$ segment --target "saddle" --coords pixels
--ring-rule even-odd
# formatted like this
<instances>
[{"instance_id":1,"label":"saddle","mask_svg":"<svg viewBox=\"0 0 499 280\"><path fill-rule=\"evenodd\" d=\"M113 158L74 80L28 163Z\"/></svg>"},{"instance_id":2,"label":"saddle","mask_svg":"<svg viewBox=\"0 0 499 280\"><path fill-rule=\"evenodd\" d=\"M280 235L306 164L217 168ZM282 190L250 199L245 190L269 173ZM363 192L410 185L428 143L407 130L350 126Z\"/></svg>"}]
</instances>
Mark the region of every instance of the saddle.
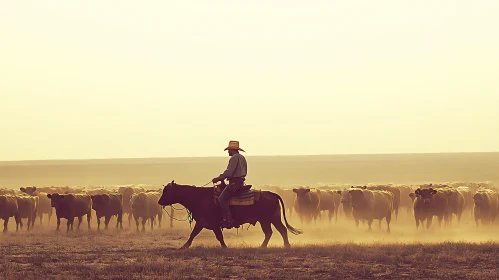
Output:
<instances>
[{"instance_id":1,"label":"saddle","mask_svg":"<svg viewBox=\"0 0 499 280\"><path fill-rule=\"evenodd\" d=\"M251 190L252 185L244 185L239 191L235 192L229 200L227 205L247 206L254 205L255 201L259 201L261 192L260 190ZM218 198L225 187L225 184L215 186L213 196L214 201L217 206L218 204Z\"/></svg>"}]
</instances>

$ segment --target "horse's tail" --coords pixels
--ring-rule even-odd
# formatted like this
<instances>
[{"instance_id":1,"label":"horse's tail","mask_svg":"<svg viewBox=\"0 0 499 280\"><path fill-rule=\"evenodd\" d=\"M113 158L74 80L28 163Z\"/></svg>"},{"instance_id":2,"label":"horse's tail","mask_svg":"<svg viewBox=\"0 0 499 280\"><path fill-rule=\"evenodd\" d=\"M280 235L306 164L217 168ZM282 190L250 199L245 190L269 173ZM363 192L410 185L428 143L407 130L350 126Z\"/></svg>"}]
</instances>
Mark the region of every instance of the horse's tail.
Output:
<instances>
[{"instance_id":1,"label":"horse's tail","mask_svg":"<svg viewBox=\"0 0 499 280\"><path fill-rule=\"evenodd\" d=\"M284 219L286 227L290 232L296 235L302 234L303 232L302 230L298 229L296 229L289 224L286 217L286 209L284 205L284 203L282 199L278 194L274 193L274 195L276 195L280 203L283 214Z\"/></svg>"}]
</instances>

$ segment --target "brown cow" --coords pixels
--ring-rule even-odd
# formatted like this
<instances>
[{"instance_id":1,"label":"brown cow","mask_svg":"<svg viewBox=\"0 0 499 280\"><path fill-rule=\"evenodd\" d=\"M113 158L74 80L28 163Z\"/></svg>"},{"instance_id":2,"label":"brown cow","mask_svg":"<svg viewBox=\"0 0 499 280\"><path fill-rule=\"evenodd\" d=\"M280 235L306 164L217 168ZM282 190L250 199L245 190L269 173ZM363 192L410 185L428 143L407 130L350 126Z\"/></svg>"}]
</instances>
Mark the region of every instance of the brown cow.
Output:
<instances>
[{"instance_id":1,"label":"brown cow","mask_svg":"<svg viewBox=\"0 0 499 280\"><path fill-rule=\"evenodd\" d=\"M152 208L154 215L152 219L152 223L156 223L156 216L158 219L158 228L161 228L161 225L163 213L161 205L157 203L161 197L161 192L148 192L147 194L150 201L151 205L155 205ZM172 216L170 222L171 220L171 225L172 227L173 216ZM152 224L151 226L151 230L153 228Z\"/></svg>"},{"instance_id":2,"label":"brown cow","mask_svg":"<svg viewBox=\"0 0 499 280\"><path fill-rule=\"evenodd\" d=\"M20 190L28 195L33 196L37 196L39 200L38 202L37 215L39 219L39 223L41 226L43 218L43 214L47 214L49 223L51 219L53 211L52 212L51 202L49 198L47 197L47 193L42 192L37 189L37 187L30 187L22 188L21 186Z\"/></svg>"},{"instance_id":3,"label":"brown cow","mask_svg":"<svg viewBox=\"0 0 499 280\"><path fill-rule=\"evenodd\" d=\"M321 211L328 211L328 216L330 224L333 216L335 210L334 199L331 191L324 191L317 190L317 194L318 193L320 197L319 202L320 200L319 209ZM321 214L319 212L319 218L321 218Z\"/></svg>"},{"instance_id":4,"label":"brown cow","mask_svg":"<svg viewBox=\"0 0 499 280\"><path fill-rule=\"evenodd\" d=\"M152 230L156 216L158 216L159 223L159 227L161 227L162 213L162 209L158 202L161 196L158 192L142 192L141 193L133 194L130 200L133 216L136 223L137 231L139 231L139 218L143 219L142 220L142 231L145 231L145 225L148 219L150 221Z\"/></svg>"},{"instance_id":5,"label":"brown cow","mask_svg":"<svg viewBox=\"0 0 499 280\"><path fill-rule=\"evenodd\" d=\"M309 223L313 220L316 221L320 213L320 197L319 193L315 191L313 192L308 188L298 188L293 190L296 194L294 205L295 210L299 216L302 224L305 219L305 223Z\"/></svg>"},{"instance_id":6,"label":"brown cow","mask_svg":"<svg viewBox=\"0 0 499 280\"><path fill-rule=\"evenodd\" d=\"M400 190L400 204L399 206L401 209L405 209L408 215L412 213L413 209L413 201L409 195L414 191L411 187L407 186L400 186L396 187Z\"/></svg>"},{"instance_id":7,"label":"brown cow","mask_svg":"<svg viewBox=\"0 0 499 280\"><path fill-rule=\"evenodd\" d=\"M282 199L289 214L290 219L291 218L293 213L293 205L295 194L292 189L283 189L279 187L278 187L273 191L276 193L281 196Z\"/></svg>"},{"instance_id":8,"label":"brown cow","mask_svg":"<svg viewBox=\"0 0 499 280\"><path fill-rule=\"evenodd\" d=\"M96 211L97 224L98 224L97 230L100 230L100 218L105 216L105 229L107 229L109 223L112 216L117 216L117 220L116 229L120 224L123 230L122 220L123 208L123 199L121 194L97 194L95 195L91 195L92 201L92 209Z\"/></svg>"},{"instance_id":9,"label":"brown cow","mask_svg":"<svg viewBox=\"0 0 499 280\"><path fill-rule=\"evenodd\" d=\"M90 230L91 226L90 225L92 205L92 201L90 196L85 194L59 194L55 193L53 194L48 194L47 196L51 201L51 206L56 209L57 222L57 226L56 230L58 231L60 226L60 219L63 218L67 219L67 231L73 230L74 218L77 217L78 219L78 231L82 222L83 216L87 216L88 229Z\"/></svg>"},{"instance_id":10,"label":"brown cow","mask_svg":"<svg viewBox=\"0 0 499 280\"><path fill-rule=\"evenodd\" d=\"M18 206L16 197L11 195L0 195L0 219L4 220L4 231L5 233L8 229L8 222L10 217L14 217L16 222L16 231L18 228L21 220L19 216Z\"/></svg>"},{"instance_id":11,"label":"brown cow","mask_svg":"<svg viewBox=\"0 0 499 280\"><path fill-rule=\"evenodd\" d=\"M451 188L445 188L444 190L448 195L448 224L451 225L452 223L453 218L453 214L455 214L459 224L464 208L464 204L465 202L464 197L460 192L455 189Z\"/></svg>"},{"instance_id":12,"label":"brown cow","mask_svg":"<svg viewBox=\"0 0 499 280\"><path fill-rule=\"evenodd\" d=\"M426 226L428 230L432 224L433 216L437 216L440 227L443 220L448 214L448 196L443 189L434 190L433 188L425 189L418 188L415 192L410 194L410 197L415 200L414 205L414 215L416 223L416 228L418 228L420 223L426 222Z\"/></svg>"},{"instance_id":13,"label":"brown cow","mask_svg":"<svg viewBox=\"0 0 499 280\"><path fill-rule=\"evenodd\" d=\"M132 195L136 193L142 192L145 190L132 187L119 187L118 189L118 193L120 193L123 197L123 214L127 213L128 217L129 225L131 224L132 214L132 209L130 200L131 200Z\"/></svg>"},{"instance_id":14,"label":"brown cow","mask_svg":"<svg viewBox=\"0 0 499 280\"><path fill-rule=\"evenodd\" d=\"M499 197L498 193L492 190L488 189L481 188L473 195L474 203L475 204L474 209L474 215L477 228L479 226L479 222L481 219L482 225L492 224L498 214L499 210Z\"/></svg>"},{"instance_id":15,"label":"brown cow","mask_svg":"<svg viewBox=\"0 0 499 280\"><path fill-rule=\"evenodd\" d=\"M178 205L171 205L169 214L167 211L167 214L170 218L170 228L172 228L174 227L173 222L175 219L174 217L175 213L175 209L177 209L181 207L181 206L177 204ZM149 192L161 194L162 193L162 189L150 189L144 192L149 193L151 193ZM162 216L162 212L161 214L158 214L158 218L159 216L160 215ZM155 222L155 219L154 220Z\"/></svg>"},{"instance_id":16,"label":"brown cow","mask_svg":"<svg viewBox=\"0 0 499 280\"><path fill-rule=\"evenodd\" d=\"M390 232L391 215L393 211L393 195L391 192L380 190L371 190L356 188L351 188L349 192L351 199L353 213L352 212L357 228L361 219L365 219L368 223L369 231L372 230L371 226L374 219L378 219L381 227L381 222L385 217L387 224L387 232Z\"/></svg>"},{"instance_id":17,"label":"brown cow","mask_svg":"<svg viewBox=\"0 0 499 280\"><path fill-rule=\"evenodd\" d=\"M335 221L336 223L338 219L339 209L339 208L341 204L341 195L337 193L336 189L335 191L326 191L333 196L334 209Z\"/></svg>"},{"instance_id":18,"label":"brown cow","mask_svg":"<svg viewBox=\"0 0 499 280\"><path fill-rule=\"evenodd\" d=\"M21 219L27 219L27 228L28 232L34 225L34 222L37 214L37 210L39 202L38 203L39 199L38 196L18 195L16 198L18 206L19 217L20 219L20 224L19 222L21 229L23 226L23 224Z\"/></svg>"},{"instance_id":19,"label":"brown cow","mask_svg":"<svg viewBox=\"0 0 499 280\"><path fill-rule=\"evenodd\" d=\"M349 189L344 189L346 190L340 190L336 191L337 194L341 196L340 203L342 204L342 208L343 212L347 218L351 218L352 216L352 211L351 198L349 195Z\"/></svg>"},{"instance_id":20,"label":"brown cow","mask_svg":"<svg viewBox=\"0 0 499 280\"><path fill-rule=\"evenodd\" d=\"M457 186L457 191L461 193L463 195L464 199L464 204L463 211L468 211L473 217L473 211L474 205L473 194L470 188L465 186L459 186L458 188Z\"/></svg>"},{"instance_id":21,"label":"brown cow","mask_svg":"<svg viewBox=\"0 0 499 280\"><path fill-rule=\"evenodd\" d=\"M295 193L291 190L293 189L285 189L278 186L272 185L262 185L260 190L270 191L279 194L283 200L286 205L286 211L290 211L290 216L293 211L293 204L295 197Z\"/></svg>"},{"instance_id":22,"label":"brown cow","mask_svg":"<svg viewBox=\"0 0 499 280\"><path fill-rule=\"evenodd\" d=\"M379 186L369 186L368 189L371 190L382 190L387 191L392 193L394 197L393 206L393 210L397 219L400 205L400 199L401 193L399 188L395 187L382 185L377 185Z\"/></svg>"}]
</instances>

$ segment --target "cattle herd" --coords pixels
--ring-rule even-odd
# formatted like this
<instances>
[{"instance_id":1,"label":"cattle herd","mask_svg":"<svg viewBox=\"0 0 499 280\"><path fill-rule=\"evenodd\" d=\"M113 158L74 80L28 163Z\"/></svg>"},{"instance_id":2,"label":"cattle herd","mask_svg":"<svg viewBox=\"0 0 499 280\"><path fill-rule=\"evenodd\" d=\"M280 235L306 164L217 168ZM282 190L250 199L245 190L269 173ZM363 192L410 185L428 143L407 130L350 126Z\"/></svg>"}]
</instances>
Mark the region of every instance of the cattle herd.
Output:
<instances>
[{"instance_id":1,"label":"cattle herd","mask_svg":"<svg viewBox=\"0 0 499 280\"><path fill-rule=\"evenodd\" d=\"M122 219L124 214L128 214L128 225L134 217L137 232L140 230L138 221L141 221L141 229L143 232L148 221L152 230L157 222L160 228L163 214L162 208L158 203L162 190L147 189L135 186L126 186L110 188L56 187L31 187L23 187L18 190L4 188L0 188L0 218L4 220L4 232L7 231L9 219L14 217L16 224L16 231L23 227L23 219L27 219L27 231L35 225L35 219L39 219L41 225L45 215L50 223L54 211L57 219L57 230L59 230L61 219L67 219L67 231L73 230L74 219L78 219L77 229L79 229L84 217L87 221L87 228L91 229L90 222L94 215L97 220L97 229L100 229L101 218L104 218L104 228L107 229L112 216L117 216L116 228L123 229ZM170 226L172 226L173 212L173 207L171 213Z\"/></svg>"},{"instance_id":2,"label":"cattle herd","mask_svg":"<svg viewBox=\"0 0 499 280\"><path fill-rule=\"evenodd\" d=\"M499 189L490 182L473 183L467 182L413 185L377 184L368 184L360 186L342 185L332 185L313 188L307 187L286 188L266 185L259 188L275 192L281 196L289 216L298 217L302 224L309 224L325 217L330 222L338 219L338 215L344 216L358 227L360 223L367 225L369 231L374 220L378 220L380 228L384 219L386 223L386 231L390 233L390 222L403 212L414 217L415 227L431 228L435 217L440 227L459 224L463 215L474 218L477 227L492 225L499 213ZM17 230L24 227L23 219L28 230L35 226L35 219L41 225L45 216L49 223L55 211L57 222L56 230L59 230L61 219L67 219L67 231L73 230L74 219L78 219L77 230L85 217L88 230L93 218L97 218L97 229L100 229L101 218L104 218L104 228L107 229L112 217L116 216L116 229L123 229L123 216L127 215L129 225L135 219L135 230L144 232L148 221L152 231L156 222L160 228L164 211L158 203L163 190L138 186L96 187L30 187L21 187L19 190L0 188L0 218L4 220L4 231L7 231L9 219L14 217ZM170 227L173 227L173 206L171 208Z\"/></svg>"},{"instance_id":3,"label":"cattle herd","mask_svg":"<svg viewBox=\"0 0 499 280\"><path fill-rule=\"evenodd\" d=\"M472 183L468 182L453 182L451 183L437 183L416 185L370 184L360 186L338 185L323 186L315 188L301 187L288 189L275 186L264 186L263 188L276 192L284 199L288 215L297 214L301 222L307 224L322 218L322 213L327 212L329 221L334 217L337 221L338 214L343 215L354 222L358 228L359 223L367 224L369 231L374 220L378 220L380 227L383 219L387 225L387 232L390 232L390 222L402 211L414 217L415 227L424 226L431 229L434 217L440 227L447 227L453 224L459 224L463 215L474 218L476 227L492 225L499 213L499 189L491 182Z\"/></svg>"}]
</instances>

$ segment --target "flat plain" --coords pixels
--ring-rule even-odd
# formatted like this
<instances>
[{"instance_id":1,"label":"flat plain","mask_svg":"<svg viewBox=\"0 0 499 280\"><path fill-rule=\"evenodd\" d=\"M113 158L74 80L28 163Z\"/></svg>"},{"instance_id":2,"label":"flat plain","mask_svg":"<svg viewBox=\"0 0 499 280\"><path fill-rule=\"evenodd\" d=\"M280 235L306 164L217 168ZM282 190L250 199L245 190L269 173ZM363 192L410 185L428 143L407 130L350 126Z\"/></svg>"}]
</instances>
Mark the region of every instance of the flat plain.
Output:
<instances>
[{"instance_id":1,"label":"flat plain","mask_svg":"<svg viewBox=\"0 0 499 280\"><path fill-rule=\"evenodd\" d=\"M7 279L321 279L499 279L499 248L498 225L476 228L471 213L466 213L460 223L454 222L450 227L434 227L430 230L416 229L412 214L403 212L393 221L390 235L386 231L386 224L382 222L381 229L375 221L372 233L364 226L356 228L354 222L340 214L337 221L322 220L315 224L301 224L295 213L289 220L292 225L305 231L299 236L290 235L291 249L283 249L281 236L275 230L268 249L257 248L264 239L259 225L223 231L229 248L221 249L212 232L205 230L195 239L191 248L186 250L177 249L187 240L190 230L188 223L175 221L172 229L165 220L161 229L148 229L143 233L136 232L134 223L129 226L125 218L125 230L114 230L115 217L111 222L109 230L96 231L96 221L92 221L92 230L88 231L84 225L82 230L67 233L63 230L55 233L55 219L42 225L36 224L33 230L16 232L13 220L9 224L9 232L0 235L0 278ZM464 155L392 156L355 156L295 158L256 159L251 182L275 184L285 187L296 185L316 186L319 182L349 184L377 182L414 184L426 182L469 181L497 181L499 160L498 154ZM180 159L176 162L171 160L151 160L71 162L0 163L0 186L14 188L30 185L75 185L148 184L160 186L175 178L178 183L198 184L224 168L226 159ZM176 216L181 219L186 215L177 211Z\"/></svg>"}]
</instances>

